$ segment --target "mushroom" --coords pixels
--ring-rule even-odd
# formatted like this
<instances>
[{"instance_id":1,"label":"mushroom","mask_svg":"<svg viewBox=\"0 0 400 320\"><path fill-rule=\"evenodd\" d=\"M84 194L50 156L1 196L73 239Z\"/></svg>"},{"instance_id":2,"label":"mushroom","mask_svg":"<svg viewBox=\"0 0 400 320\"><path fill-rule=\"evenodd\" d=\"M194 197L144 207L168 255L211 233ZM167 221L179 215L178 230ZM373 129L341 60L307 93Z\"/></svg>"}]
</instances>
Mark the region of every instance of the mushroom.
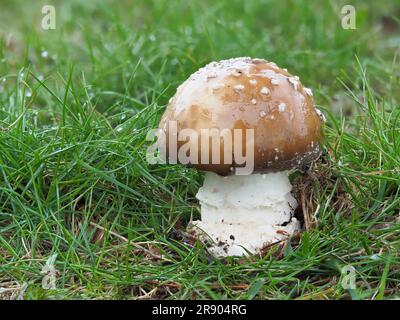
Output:
<instances>
[{"instance_id":1,"label":"mushroom","mask_svg":"<svg viewBox=\"0 0 400 320\"><path fill-rule=\"evenodd\" d=\"M300 224L293 214L298 202L291 194L292 187L288 177L290 171L303 167L319 157L320 151L322 115L314 106L311 90L302 86L298 77L263 59L241 57L210 63L191 75L177 90L160 121L159 128L164 134L164 139L158 139L158 149L170 163L184 163L206 172L204 182L196 196L201 206L201 221L191 221L189 227L199 239L208 244L210 252L219 257L260 253L264 247L288 238L300 229Z\"/></svg>"}]
</instances>

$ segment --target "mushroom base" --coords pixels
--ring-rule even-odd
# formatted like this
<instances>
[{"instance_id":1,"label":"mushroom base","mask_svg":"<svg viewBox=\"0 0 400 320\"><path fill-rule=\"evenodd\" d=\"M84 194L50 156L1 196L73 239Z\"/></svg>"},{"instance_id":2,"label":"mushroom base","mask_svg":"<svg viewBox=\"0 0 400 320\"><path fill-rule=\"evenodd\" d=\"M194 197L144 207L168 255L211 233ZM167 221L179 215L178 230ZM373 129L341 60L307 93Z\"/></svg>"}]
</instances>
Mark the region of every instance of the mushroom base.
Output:
<instances>
[{"instance_id":1,"label":"mushroom base","mask_svg":"<svg viewBox=\"0 0 400 320\"><path fill-rule=\"evenodd\" d=\"M211 253L218 257L237 256L260 253L262 249L271 244L288 238L300 229L299 221L293 217L294 210L297 206L297 202L291 194L292 187L289 181L287 172L276 172L278 173L242 175L238 175L223 177L213 173L206 173L204 183L195 197L199 199L201 206L201 221L193 221L189 227L201 241L208 245Z\"/></svg>"}]
</instances>

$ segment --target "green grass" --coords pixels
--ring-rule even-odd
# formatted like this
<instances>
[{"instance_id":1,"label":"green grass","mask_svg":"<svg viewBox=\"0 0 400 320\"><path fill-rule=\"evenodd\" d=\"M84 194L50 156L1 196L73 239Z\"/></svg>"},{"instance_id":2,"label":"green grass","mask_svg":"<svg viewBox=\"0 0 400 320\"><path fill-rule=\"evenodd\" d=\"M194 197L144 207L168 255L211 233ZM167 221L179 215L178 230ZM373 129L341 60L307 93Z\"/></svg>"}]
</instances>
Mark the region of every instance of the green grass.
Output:
<instances>
[{"instance_id":1,"label":"green grass","mask_svg":"<svg viewBox=\"0 0 400 320\"><path fill-rule=\"evenodd\" d=\"M353 1L357 11L357 30L342 30L339 17L341 5L335 1L132 1L52 1L56 9L56 31L40 29L42 1L2 1L0 15L0 249L0 298L119 299L150 298L181 299L388 299L400 296L400 107L400 69L398 53L400 42L400 7L397 1ZM308 172L291 176L300 205L299 214L305 215L312 226L284 246L276 247L263 257L215 259L183 231L191 216L199 217L199 206L194 196L202 182L203 174L183 166L147 165L145 136L150 128L156 127L168 100L182 81L206 62L235 56L251 56L269 59L299 76L306 86L313 88L315 101L328 117L323 157ZM55 291L43 289L41 270L56 253L57 282ZM356 290L343 289L341 270L346 264L356 268Z\"/></svg>"}]
</instances>

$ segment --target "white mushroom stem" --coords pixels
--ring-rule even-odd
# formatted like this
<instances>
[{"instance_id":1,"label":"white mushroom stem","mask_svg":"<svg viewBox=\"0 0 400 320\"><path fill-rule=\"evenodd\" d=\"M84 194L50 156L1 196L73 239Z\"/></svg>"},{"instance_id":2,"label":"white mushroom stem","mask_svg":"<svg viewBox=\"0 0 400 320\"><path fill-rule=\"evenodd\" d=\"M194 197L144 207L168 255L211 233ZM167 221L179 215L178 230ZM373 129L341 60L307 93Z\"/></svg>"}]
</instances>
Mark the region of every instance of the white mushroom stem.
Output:
<instances>
[{"instance_id":1,"label":"white mushroom stem","mask_svg":"<svg viewBox=\"0 0 400 320\"><path fill-rule=\"evenodd\" d=\"M278 173L242 175L235 175L223 177L213 173L206 173L204 184L199 190L196 196L199 200L201 205L201 221L193 221L192 226L197 236L203 241L210 244L209 250L216 256L238 256L258 253L266 246L289 237L299 229L299 221L293 217L294 210L297 206L297 202L291 194L292 187L289 181L287 172L276 172Z\"/></svg>"}]
</instances>

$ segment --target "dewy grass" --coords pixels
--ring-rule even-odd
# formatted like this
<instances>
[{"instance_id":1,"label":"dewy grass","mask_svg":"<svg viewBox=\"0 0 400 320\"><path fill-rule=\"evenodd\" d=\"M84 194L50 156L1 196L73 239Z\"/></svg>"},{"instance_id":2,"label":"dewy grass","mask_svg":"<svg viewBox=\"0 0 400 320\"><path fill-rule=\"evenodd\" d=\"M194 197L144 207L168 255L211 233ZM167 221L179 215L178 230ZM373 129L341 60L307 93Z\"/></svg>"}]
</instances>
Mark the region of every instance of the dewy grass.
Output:
<instances>
[{"instance_id":1,"label":"dewy grass","mask_svg":"<svg viewBox=\"0 0 400 320\"><path fill-rule=\"evenodd\" d=\"M400 30L397 2L356 1L357 30L343 30L338 17L342 4L319 4L306 1L286 2L201 1L197 2L137 1L132 5L108 1L72 1L56 3L57 23L55 30L41 30L41 8L40 3L4 1L0 15L0 258L0 298L123 299L139 298L196 299L390 299L400 296L399 220L400 140L398 37ZM235 56L251 56L269 59L299 75L303 84L313 89L315 101L327 116L324 153L309 172L293 174L292 178L306 230L291 242L277 245L263 255L222 260L213 258L184 229L190 219L199 217L199 207L195 197L204 174L178 165L149 165L146 161L146 132L156 127L168 101L178 85L199 67L210 61ZM54 258L55 288L48 288L43 280L51 269L43 267ZM347 274L342 270L354 270L355 287L346 287Z\"/></svg>"}]
</instances>

